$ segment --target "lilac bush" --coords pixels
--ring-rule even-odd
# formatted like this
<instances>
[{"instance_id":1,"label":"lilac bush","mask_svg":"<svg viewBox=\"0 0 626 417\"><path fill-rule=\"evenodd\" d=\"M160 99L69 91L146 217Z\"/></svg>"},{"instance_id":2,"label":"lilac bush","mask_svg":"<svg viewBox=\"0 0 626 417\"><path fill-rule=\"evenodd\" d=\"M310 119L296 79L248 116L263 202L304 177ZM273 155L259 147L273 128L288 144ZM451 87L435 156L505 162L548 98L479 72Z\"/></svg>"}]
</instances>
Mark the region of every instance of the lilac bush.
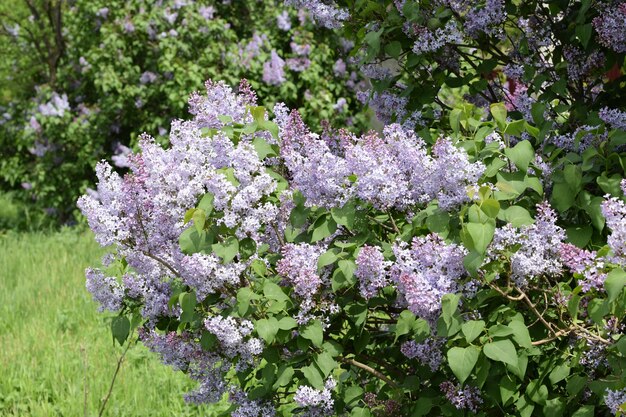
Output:
<instances>
[{"instance_id":1,"label":"lilac bush","mask_svg":"<svg viewBox=\"0 0 626 417\"><path fill-rule=\"evenodd\" d=\"M143 134L138 151L126 155L129 171L121 176L105 161L98 164L98 189L77 202L100 243L113 249L102 268L87 269L87 288L102 308L117 313L111 324L114 338L122 345L136 328L141 341L160 356L164 363L187 374L198 386L185 397L191 404L228 400L230 416L300 416L493 415L501 413L535 415L619 412L624 388L626 280L624 249L624 180L600 171L593 183L579 175L573 155L563 170L571 175L561 180L527 137L536 128L523 120L508 120L504 103L491 108L492 122L468 109L458 121L474 127L471 136L452 129L448 135L427 139L397 122L360 135L324 124L317 134L296 111L277 103L271 116L258 104L255 92L246 83L236 92L225 83L208 81L205 94L193 93L189 101L191 119L172 122L167 148ZM568 198L563 183L593 202L593 225L585 225L563 208ZM475 21L482 32L500 24L488 11L476 11ZM599 185L608 192L598 200L588 191Z\"/></svg>"}]
</instances>

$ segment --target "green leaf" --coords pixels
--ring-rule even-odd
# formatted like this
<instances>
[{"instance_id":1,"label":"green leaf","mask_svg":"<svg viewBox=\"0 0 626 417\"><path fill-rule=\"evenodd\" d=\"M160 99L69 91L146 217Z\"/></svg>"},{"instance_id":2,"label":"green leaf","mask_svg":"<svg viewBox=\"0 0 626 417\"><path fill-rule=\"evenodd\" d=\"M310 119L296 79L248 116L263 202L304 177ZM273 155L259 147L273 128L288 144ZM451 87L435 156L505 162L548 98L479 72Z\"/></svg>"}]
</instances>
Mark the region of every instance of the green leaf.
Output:
<instances>
[{"instance_id":1,"label":"green leaf","mask_svg":"<svg viewBox=\"0 0 626 417\"><path fill-rule=\"evenodd\" d=\"M326 379L332 372L332 371L338 367L338 364L328 352L322 352L316 356L315 362L319 368L322 372Z\"/></svg>"},{"instance_id":2,"label":"green leaf","mask_svg":"<svg viewBox=\"0 0 626 417\"><path fill-rule=\"evenodd\" d=\"M179 303L184 313L191 313L193 316L193 313L197 304L196 294L192 291L193 292L184 292L179 295Z\"/></svg>"},{"instance_id":3,"label":"green leaf","mask_svg":"<svg viewBox=\"0 0 626 417\"><path fill-rule=\"evenodd\" d=\"M518 359L516 350L513 344L510 340L498 340L484 345L483 351L488 358L493 360L502 362L516 366L518 365Z\"/></svg>"},{"instance_id":4,"label":"green leaf","mask_svg":"<svg viewBox=\"0 0 626 417\"><path fill-rule=\"evenodd\" d=\"M189 221L191 221L196 210L196 208L192 208L188 210L187 210L184 216L184 222L185 226Z\"/></svg>"},{"instance_id":5,"label":"green leaf","mask_svg":"<svg viewBox=\"0 0 626 417\"><path fill-rule=\"evenodd\" d=\"M342 225L346 227L351 231L354 226L356 211L356 204L354 200L349 200L343 207L339 208L331 208L331 215L337 224Z\"/></svg>"},{"instance_id":6,"label":"green leaf","mask_svg":"<svg viewBox=\"0 0 626 417\"><path fill-rule=\"evenodd\" d=\"M458 304L460 300L460 296L456 294L445 294L442 298L442 316L446 324L450 325L452 318L458 307Z\"/></svg>"},{"instance_id":7,"label":"green leaf","mask_svg":"<svg viewBox=\"0 0 626 417\"><path fill-rule=\"evenodd\" d=\"M429 215L426 221L426 225L431 232L441 234L439 235L445 236L449 230L450 214L438 208L433 214Z\"/></svg>"},{"instance_id":8,"label":"green leaf","mask_svg":"<svg viewBox=\"0 0 626 417\"><path fill-rule=\"evenodd\" d=\"M281 387L288 385L292 381L294 373L294 368L285 364L281 364L277 372L277 377L274 383L272 388L275 390Z\"/></svg>"},{"instance_id":9,"label":"green leaf","mask_svg":"<svg viewBox=\"0 0 626 417\"><path fill-rule=\"evenodd\" d=\"M474 321L469 321L465 323L461 326L461 330L465 337L467 342L470 343L474 340L481 334L485 327L485 322L482 320L472 320Z\"/></svg>"},{"instance_id":10,"label":"green leaf","mask_svg":"<svg viewBox=\"0 0 626 417\"><path fill-rule=\"evenodd\" d=\"M590 240L593 233L593 229L591 225L587 224L588 225L572 226L566 228L567 240L575 245L580 248L584 248Z\"/></svg>"},{"instance_id":11,"label":"green leaf","mask_svg":"<svg viewBox=\"0 0 626 417\"><path fill-rule=\"evenodd\" d=\"M508 326L513 332L513 337L516 343L521 347L528 348L532 348L532 341L528 329L527 325L522 321L511 321Z\"/></svg>"},{"instance_id":12,"label":"green leaf","mask_svg":"<svg viewBox=\"0 0 626 417\"><path fill-rule=\"evenodd\" d=\"M540 380L532 380L527 386L526 391L526 395L534 402L541 405L545 405L548 398L548 388L544 385L542 385Z\"/></svg>"},{"instance_id":13,"label":"green leaf","mask_svg":"<svg viewBox=\"0 0 626 417\"><path fill-rule=\"evenodd\" d=\"M271 317L268 319L260 319L255 322L255 329L259 335L267 344L271 344L274 340L277 333L279 329L278 321L275 317Z\"/></svg>"},{"instance_id":14,"label":"green leaf","mask_svg":"<svg viewBox=\"0 0 626 417\"><path fill-rule=\"evenodd\" d=\"M320 216L312 226L313 230L311 242L316 242L325 238L331 235L335 232L337 228L337 224L330 215L326 214L327 215Z\"/></svg>"},{"instance_id":15,"label":"green leaf","mask_svg":"<svg viewBox=\"0 0 626 417\"><path fill-rule=\"evenodd\" d=\"M253 256L256 252L256 243L254 239L250 238L245 238L239 242L239 252L242 259L246 260Z\"/></svg>"},{"instance_id":16,"label":"green leaf","mask_svg":"<svg viewBox=\"0 0 626 417\"><path fill-rule=\"evenodd\" d=\"M317 267L318 271L321 271L324 267L329 265L335 262L338 258L336 249L332 249L325 252L318 258Z\"/></svg>"},{"instance_id":17,"label":"green leaf","mask_svg":"<svg viewBox=\"0 0 626 417\"><path fill-rule=\"evenodd\" d=\"M576 196L573 192L570 187L567 183L554 183L553 190L551 198L551 203L559 212L563 212L569 209L574 204Z\"/></svg>"},{"instance_id":18,"label":"green leaf","mask_svg":"<svg viewBox=\"0 0 626 417\"><path fill-rule=\"evenodd\" d=\"M475 249L478 253L484 254L494 235L495 229L495 225L492 223L468 223L464 226L468 234L471 239L471 249Z\"/></svg>"},{"instance_id":19,"label":"green leaf","mask_svg":"<svg viewBox=\"0 0 626 417\"><path fill-rule=\"evenodd\" d=\"M363 393L363 388L357 385L353 385L346 388L343 394L343 399L346 405L349 406L353 405L353 403L357 402L362 397Z\"/></svg>"},{"instance_id":20,"label":"green leaf","mask_svg":"<svg viewBox=\"0 0 626 417\"><path fill-rule=\"evenodd\" d=\"M478 359L480 352L480 348L473 346L469 346L465 348L453 347L448 351L447 356L450 367L460 383L463 383L470 375Z\"/></svg>"},{"instance_id":21,"label":"green leaf","mask_svg":"<svg viewBox=\"0 0 626 417\"><path fill-rule=\"evenodd\" d=\"M523 140L515 145L513 148L509 148L505 149L505 154L521 171L526 172L530 163L534 160L535 156L534 148L533 148L531 143L527 140Z\"/></svg>"},{"instance_id":22,"label":"green leaf","mask_svg":"<svg viewBox=\"0 0 626 417\"><path fill-rule=\"evenodd\" d=\"M384 49L387 54L393 58L398 58L402 52L402 46L400 42L398 41L392 41L385 45Z\"/></svg>"},{"instance_id":23,"label":"green leaf","mask_svg":"<svg viewBox=\"0 0 626 417\"><path fill-rule=\"evenodd\" d=\"M270 144L264 139L260 137L255 137L252 142L253 145L258 155L260 160L262 160L269 156L277 156L276 152Z\"/></svg>"},{"instance_id":24,"label":"green leaf","mask_svg":"<svg viewBox=\"0 0 626 417\"><path fill-rule=\"evenodd\" d=\"M595 415L595 407L592 405L584 405L571 415L573 416L571 417L594 417Z\"/></svg>"},{"instance_id":25,"label":"green leaf","mask_svg":"<svg viewBox=\"0 0 626 417\"><path fill-rule=\"evenodd\" d=\"M321 322L318 320L314 320L305 326L303 330L299 333L303 338L311 341L315 347L321 347L323 342L323 328Z\"/></svg>"},{"instance_id":26,"label":"green leaf","mask_svg":"<svg viewBox=\"0 0 626 417\"><path fill-rule=\"evenodd\" d=\"M239 243L235 236L231 236L226 239L222 242L212 246L213 252L222 259L225 264L231 262L239 252Z\"/></svg>"},{"instance_id":27,"label":"green leaf","mask_svg":"<svg viewBox=\"0 0 626 417\"><path fill-rule=\"evenodd\" d=\"M238 290L237 295L237 305L238 311L241 316L244 316L247 312L250 306L250 301L258 299L260 296L253 292L251 288L247 287L243 287Z\"/></svg>"},{"instance_id":28,"label":"green leaf","mask_svg":"<svg viewBox=\"0 0 626 417\"><path fill-rule=\"evenodd\" d=\"M505 220L515 227L519 227L532 224L533 220L529 212L524 208L519 206L513 205L504 210L504 214Z\"/></svg>"},{"instance_id":29,"label":"green leaf","mask_svg":"<svg viewBox=\"0 0 626 417\"><path fill-rule=\"evenodd\" d=\"M611 302L615 301L623 291L625 285L626 287L626 272L620 268L616 268L609 272L604 282L604 286L607 292L608 297Z\"/></svg>"},{"instance_id":30,"label":"green leaf","mask_svg":"<svg viewBox=\"0 0 626 417\"><path fill-rule=\"evenodd\" d=\"M497 123L500 128L504 127L506 123L507 113L507 109L503 103L495 103L490 105L490 110L492 115L494 119Z\"/></svg>"},{"instance_id":31,"label":"green leaf","mask_svg":"<svg viewBox=\"0 0 626 417\"><path fill-rule=\"evenodd\" d=\"M592 34L592 23L587 23L589 24L577 25L575 29L576 36L581 42L584 48L586 48L588 44Z\"/></svg>"},{"instance_id":32,"label":"green leaf","mask_svg":"<svg viewBox=\"0 0 626 417\"><path fill-rule=\"evenodd\" d=\"M494 219L496 218L500 210L500 204L497 200L493 199L486 199L481 203L480 207L482 211L490 217Z\"/></svg>"},{"instance_id":33,"label":"green leaf","mask_svg":"<svg viewBox=\"0 0 626 417\"><path fill-rule=\"evenodd\" d=\"M212 212L214 208L214 195L210 193L206 193L202 198L199 203L197 209L201 209L205 212L206 216L209 216Z\"/></svg>"},{"instance_id":34,"label":"green leaf","mask_svg":"<svg viewBox=\"0 0 626 417\"><path fill-rule=\"evenodd\" d=\"M354 281L354 272L356 269L356 265L354 261L350 260L340 260L338 263L339 270L342 272L344 277L347 281L352 282Z\"/></svg>"},{"instance_id":35,"label":"green leaf","mask_svg":"<svg viewBox=\"0 0 626 417\"><path fill-rule=\"evenodd\" d=\"M582 184L582 171L579 165L570 164L565 166L563 174L565 181L569 186L572 191L576 194L581 190Z\"/></svg>"},{"instance_id":36,"label":"green leaf","mask_svg":"<svg viewBox=\"0 0 626 417\"><path fill-rule=\"evenodd\" d=\"M462 109L454 109L450 111L449 119L451 128L454 133L458 133L460 129L460 121L462 113Z\"/></svg>"},{"instance_id":37,"label":"green leaf","mask_svg":"<svg viewBox=\"0 0 626 417\"><path fill-rule=\"evenodd\" d=\"M557 366L553 369L549 375L549 379L552 385L556 385L556 384L564 379L569 376L571 369L567 364L562 364Z\"/></svg>"},{"instance_id":38,"label":"green leaf","mask_svg":"<svg viewBox=\"0 0 626 417\"><path fill-rule=\"evenodd\" d=\"M504 376L498 384L501 398L503 405L507 405L507 402L512 398L518 398L514 395L518 394L519 386L517 383L507 376Z\"/></svg>"},{"instance_id":39,"label":"green leaf","mask_svg":"<svg viewBox=\"0 0 626 417\"><path fill-rule=\"evenodd\" d=\"M130 331L130 323L129 319L125 316L116 316L111 322L111 329L114 340L117 340L120 345L123 345L129 335Z\"/></svg>"},{"instance_id":40,"label":"green leaf","mask_svg":"<svg viewBox=\"0 0 626 417\"><path fill-rule=\"evenodd\" d=\"M324 388L324 382L323 377L319 369L313 364L309 365L309 366L301 368L301 370L305 377L313 388L320 390Z\"/></svg>"},{"instance_id":41,"label":"green leaf","mask_svg":"<svg viewBox=\"0 0 626 417\"><path fill-rule=\"evenodd\" d=\"M291 317L287 316L282 318L278 321L278 327L282 330L290 330L299 326L296 320Z\"/></svg>"},{"instance_id":42,"label":"green leaf","mask_svg":"<svg viewBox=\"0 0 626 417\"><path fill-rule=\"evenodd\" d=\"M263 292L266 297L272 300L287 302L291 299L285 294L280 286L270 281L265 281L263 288Z\"/></svg>"}]
</instances>

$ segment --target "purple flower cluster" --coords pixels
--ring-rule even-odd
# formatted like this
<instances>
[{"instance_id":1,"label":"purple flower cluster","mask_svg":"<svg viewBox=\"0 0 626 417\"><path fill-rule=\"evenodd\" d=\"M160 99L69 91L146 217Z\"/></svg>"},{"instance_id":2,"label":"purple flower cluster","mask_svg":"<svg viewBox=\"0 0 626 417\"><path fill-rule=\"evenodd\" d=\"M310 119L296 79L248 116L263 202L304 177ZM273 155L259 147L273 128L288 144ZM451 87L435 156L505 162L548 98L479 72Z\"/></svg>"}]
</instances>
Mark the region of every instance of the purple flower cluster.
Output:
<instances>
[{"instance_id":1,"label":"purple flower cluster","mask_svg":"<svg viewBox=\"0 0 626 417\"><path fill-rule=\"evenodd\" d=\"M453 20L449 20L444 27L432 31L424 27L416 27L411 29L412 34L417 39L412 49L414 53L419 55L425 53L434 52L449 44L462 43L463 39L463 34L458 28L456 22Z\"/></svg>"},{"instance_id":2,"label":"purple flower cluster","mask_svg":"<svg viewBox=\"0 0 626 417\"><path fill-rule=\"evenodd\" d=\"M457 409L461 410L465 409L475 413L477 413L480 406L483 402L479 388L471 386L467 386L462 389L460 385L456 385L449 381L444 381L439 387L446 397Z\"/></svg>"},{"instance_id":3,"label":"purple flower cluster","mask_svg":"<svg viewBox=\"0 0 626 417\"><path fill-rule=\"evenodd\" d=\"M427 366L434 372L438 370L443 360L442 348L445 343L444 339L430 338L419 344L413 340L407 341L401 345L401 351L407 358L412 359L416 358L422 365Z\"/></svg>"},{"instance_id":4,"label":"purple flower cluster","mask_svg":"<svg viewBox=\"0 0 626 417\"><path fill-rule=\"evenodd\" d=\"M365 245L360 250L356 260L357 267L354 274L360 281L360 293L365 299L369 299L376 295L379 290L390 284L385 270L392 262L385 261L382 253L379 248Z\"/></svg>"},{"instance_id":5,"label":"purple flower cluster","mask_svg":"<svg viewBox=\"0 0 626 417\"><path fill-rule=\"evenodd\" d=\"M264 63L263 68L263 82L270 85L279 85L285 82L285 76L284 71L285 61L279 56L275 50L272 50L270 59Z\"/></svg>"},{"instance_id":6,"label":"purple flower cluster","mask_svg":"<svg viewBox=\"0 0 626 417\"><path fill-rule=\"evenodd\" d=\"M205 327L208 331L216 336L222 348L222 351L226 357L233 358L238 355L245 364L251 364L254 357L262 353L263 349L263 343L259 338L249 337L254 329L253 324L247 320L237 320L232 317L228 317L215 316L206 319L204 323Z\"/></svg>"},{"instance_id":7,"label":"purple flower cluster","mask_svg":"<svg viewBox=\"0 0 626 417\"><path fill-rule=\"evenodd\" d=\"M440 139L434 147L432 155L428 155L425 143L411 132L396 124L386 126L382 136L372 132L359 138L341 131L334 142L338 144L338 149L331 149L326 141L308 130L297 113L292 113L288 119L282 118L277 121L281 127L282 155L292 177L291 184L307 198L307 204L328 207L342 206L353 194L380 209L394 208L402 210L437 198L440 208L449 209L467 200L467 187L476 184L485 169L483 164L470 162L466 153L454 146L449 139ZM353 182L347 178L352 175L357 179ZM449 166L455 166L455 170L450 170Z\"/></svg>"},{"instance_id":8,"label":"purple flower cluster","mask_svg":"<svg viewBox=\"0 0 626 417\"><path fill-rule=\"evenodd\" d=\"M318 24L327 28L338 28L342 26L342 22L348 19L349 15L348 11L340 8L335 4L327 4L319 0L285 0L285 4L300 9L304 9L308 11L311 18Z\"/></svg>"},{"instance_id":9,"label":"purple flower cluster","mask_svg":"<svg viewBox=\"0 0 626 417\"><path fill-rule=\"evenodd\" d=\"M225 379L225 375L232 365L224 358L203 350L199 343L195 342L191 336L184 333L179 335L174 332L162 335L154 331L148 331L140 329L139 336L141 341L154 352L160 355L164 364L169 365L178 370L183 370L193 379L199 382L199 387L185 396L187 401L198 404L219 401L228 388Z\"/></svg>"},{"instance_id":10,"label":"purple flower cluster","mask_svg":"<svg viewBox=\"0 0 626 417\"><path fill-rule=\"evenodd\" d=\"M535 224L516 228L508 224L501 228L496 229L493 240L488 250L488 259L497 259L500 255L517 247L517 251L510 256L512 277L518 286L524 287L528 281L542 275L559 276L562 271L562 265L558 258L559 250L566 234L563 229L556 225L556 214L547 202L537 205L537 214Z\"/></svg>"},{"instance_id":11,"label":"purple flower cluster","mask_svg":"<svg viewBox=\"0 0 626 417\"><path fill-rule=\"evenodd\" d=\"M333 415L333 409L334 401L331 396L331 390L333 390L336 384L336 383L332 378L326 381L324 390L317 390L308 386L299 386L293 398L293 400L301 407L305 407L306 409L298 415L305 417L325 417Z\"/></svg>"},{"instance_id":12,"label":"purple flower cluster","mask_svg":"<svg viewBox=\"0 0 626 417\"><path fill-rule=\"evenodd\" d=\"M464 28L470 36L477 37L480 32L490 35L499 35L502 31L501 25L507 17L503 0L486 0L485 6L481 8L477 8L473 6L472 2L468 2L469 8L465 17Z\"/></svg>"},{"instance_id":13,"label":"purple flower cluster","mask_svg":"<svg viewBox=\"0 0 626 417\"><path fill-rule=\"evenodd\" d=\"M612 252L612 255L609 260L621 265L626 265L626 204L623 200L613 196L602 203L602 212L606 220L606 225L612 232L606 240ZM626 180L622 180L621 185L622 191L626 196Z\"/></svg>"},{"instance_id":14,"label":"purple flower cluster","mask_svg":"<svg viewBox=\"0 0 626 417\"><path fill-rule=\"evenodd\" d=\"M277 263L276 271L294 287L294 292L299 296L306 299L311 297L316 294L322 284L322 280L317 271L317 263L319 256L323 253L323 249L319 247L306 244L288 244L283 246L282 253L283 258Z\"/></svg>"},{"instance_id":15,"label":"purple flower cluster","mask_svg":"<svg viewBox=\"0 0 626 417\"><path fill-rule=\"evenodd\" d=\"M559 255L561 262L574 273L581 274L583 278L580 283L584 292L589 292L592 288L600 291L604 291L604 282L606 275L602 270L604 263L597 259L597 255L595 251L592 252L581 249L569 243L565 243L560 245Z\"/></svg>"},{"instance_id":16,"label":"purple flower cluster","mask_svg":"<svg viewBox=\"0 0 626 417\"><path fill-rule=\"evenodd\" d=\"M217 115L226 114L239 123L250 121L251 117L246 110L250 95L235 95L225 84L208 82L207 87L208 100L196 94L190 100L191 112L197 116L191 121L174 121L170 136L171 147L166 151L145 135L140 142L141 154L127 156L131 171L123 178L103 162L97 166L98 185L96 194L81 197L78 203L101 245L116 245L119 256L125 257L133 272L133 277L124 281L133 285L133 293L144 302L143 315L151 320L163 316L176 316L178 312L168 308L171 280L178 279L195 290L198 296L202 298L227 284L235 285L246 264L236 261L225 265L214 255L197 254L184 255L179 247L178 238L189 226L183 224L184 213L208 192L213 196L214 209L222 214L215 223L232 229L239 240L250 236L260 244L269 241L274 229L264 227L276 221L278 210L275 204L264 201L276 188L276 182L267 172L250 142L251 138L244 138L236 145L222 133L207 138L201 131L202 127L214 127L224 125ZM103 305L114 305L116 299L102 300Z\"/></svg>"},{"instance_id":17,"label":"purple flower cluster","mask_svg":"<svg viewBox=\"0 0 626 417\"><path fill-rule=\"evenodd\" d=\"M410 246L402 242L394 245L393 250L397 261L390 267L390 278L397 285L399 296L413 313L417 316L433 322L437 319L440 309L443 295L456 292L458 288L458 282L466 273L463 263L463 258L467 252L463 247L455 244L447 244L438 235L433 234L426 236L414 238Z\"/></svg>"},{"instance_id":18,"label":"purple flower cluster","mask_svg":"<svg viewBox=\"0 0 626 417\"><path fill-rule=\"evenodd\" d=\"M606 393L604 397L605 403L613 415L617 415L620 411L624 412L625 408L623 407L626 402L626 389L618 390L611 390L607 388Z\"/></svg>"},{"instance_id":19,"label":"purple flower cluster","mask_svg":"<svg viewBox=\"0 0 626 417\"><path fill-rule=\"evenodd\" d=\"M100 303L99 310L100 311L108 310L114 312L121 310L124 293L122 285L113 277L108 277L101 271L89 268L85 271L86 277L86 287L96 301Z\"/></svg>"},{"instance_id":20,"label":"purple flower cluster","mask_svg":"<svg viewBox=\"0 0 626 417\"><path fill-rule=\"evenodd\" d=\"M40 114L43 116L58 117L63 117L66 111L70 111L70 107L67 94L60 95L54 92L50 100L46 103L39 105L38 109Z\"/></svg>"},{"instance_id":21,"label":"purple flower cluster","mask_svg":"<svg viewBox=\"0 0 626 417\"><path fill-rule=\"evenodd\" d=\"M600 119L604 121L610 128L617 129L626 130L626 112L621 111L617 109L612 109L605 107L599 111L599 115Z\"/></svg>"},{"instance_id":22,"label":"purple flower cluster","mask_svg":"<svg viewBox=\"0 0 626 417\"><path fill-rule=\"evenodd\" d=\"M622 53L626 52L626 1L622 3L604 7L602 14L593 20L593 26L598 34L599 42L606 47L611 49L618 53Z\"/></svg>"}]
</instances>

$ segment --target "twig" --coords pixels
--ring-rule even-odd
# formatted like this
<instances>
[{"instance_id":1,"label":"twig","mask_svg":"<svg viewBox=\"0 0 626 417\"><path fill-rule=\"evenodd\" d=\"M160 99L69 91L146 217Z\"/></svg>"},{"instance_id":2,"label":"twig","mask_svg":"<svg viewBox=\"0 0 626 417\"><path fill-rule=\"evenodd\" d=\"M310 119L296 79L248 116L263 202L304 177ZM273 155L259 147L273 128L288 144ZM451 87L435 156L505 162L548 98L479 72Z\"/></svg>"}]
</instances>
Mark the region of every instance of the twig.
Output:
<instances>
[{"instance_id":1,"label":"twig","mask_svg":"<svg viewBox=\"0 0 626 417\"><path fill-rule=\"evenodd\" d=\"M373 368L367 365L357 361L351 358L350 359L344 358L339 359L345 363L355 366L373 375L395 388L398 388L398 385L390 379L380 372Z\"/></svg>"},{"instance_id":2,"label":"twig","mask_svg":"<svg viewBox=\"0 0 626 417\"><path fill-rule=\"evenodd\" d=\"M110 386L107 394L103 400L101 406L99 410L98 417L102 417L105 407L112 393L113 387L125 356L131 345L131 341L128 341L127 345L119 359L118 358L116 369L112 378Z\"/></svg>"}]
</instances>

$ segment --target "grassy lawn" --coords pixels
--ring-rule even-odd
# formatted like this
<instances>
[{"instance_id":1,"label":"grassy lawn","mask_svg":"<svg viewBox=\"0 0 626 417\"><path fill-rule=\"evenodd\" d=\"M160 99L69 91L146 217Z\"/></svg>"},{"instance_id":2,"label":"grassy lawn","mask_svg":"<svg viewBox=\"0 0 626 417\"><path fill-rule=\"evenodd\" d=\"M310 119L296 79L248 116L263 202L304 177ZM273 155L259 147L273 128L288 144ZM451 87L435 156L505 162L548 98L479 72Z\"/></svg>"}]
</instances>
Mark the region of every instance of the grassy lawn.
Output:
<instances>
[{"instance_id":1,"label":"grassy lawn","mask_svg":"<svg viewBox=\"0 0 626 417\"><path fill-rule=\"evenodd\" d=\"M110 315L98 313L96 305L85 288L83 271L87 265L98 265L102 252L90 234L65 231L54 234L14 234L0 235L0 371L0 416L97 416L101 399L106 395L122 348L113 345L107 319ZM111 416L213 416L212 410L188 405L182 400L182 394L194 386L186 377L161 364L154 354L138 344L130 349L120 371L104 415Z\"/></svg>"}]
</instances>

